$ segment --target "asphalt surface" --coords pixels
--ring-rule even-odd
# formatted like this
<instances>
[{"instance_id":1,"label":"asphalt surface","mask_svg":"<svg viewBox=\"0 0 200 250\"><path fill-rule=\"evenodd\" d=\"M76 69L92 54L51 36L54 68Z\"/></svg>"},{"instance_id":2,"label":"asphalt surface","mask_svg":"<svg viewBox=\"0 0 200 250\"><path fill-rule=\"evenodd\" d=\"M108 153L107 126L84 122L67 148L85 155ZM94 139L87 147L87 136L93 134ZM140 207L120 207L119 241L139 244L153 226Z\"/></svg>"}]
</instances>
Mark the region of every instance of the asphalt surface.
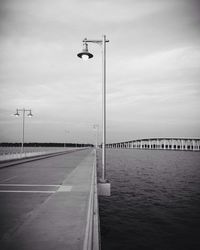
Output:
<instances>
[{"instance_id":1,"label":"asphalt surface","mask_svg":"<svg viewBox=\"0 0 200 250\"><path fill-rule=\"evenodd\" d=\"M87 174L83 172L81 164L91 153L91 149L87 149L80 151L74 152L49 158L23 163L18 165L0 169L0 249L42 249L65 249L70 242L65 243L64 238L60 238L63 232L58 233L60 227L65 229L66 225L64 216L69 215L69 212L73 214L73 209L77 209L78 213L81 205L85 199L83 195L79 195L77 206L72 202L76 202L75 197L71 191L72 187L78 182L81 188L75 190L77 192L88 183ZM68 195L70 204L66 204L66 194ZM66 215L65 206L71 207ZM40 232L41 240L37 240L38 236L36 232ZM34 238L31 228L34 228L35 235ZM51 242L51 237L55 237L55 240ZM28 237L32 238L33 236L33 240L28 240ZM86 165L91 165L89 160ZM60 213L54 214L60 209ZM56 227L53 225L59 222ZM79 249L71 247L69 249ZM86 192L85 197L89 196ZM90 192L87 186L87 191ZM29 247L32 243L32 248Z\"/></svg>"}]
</instances>

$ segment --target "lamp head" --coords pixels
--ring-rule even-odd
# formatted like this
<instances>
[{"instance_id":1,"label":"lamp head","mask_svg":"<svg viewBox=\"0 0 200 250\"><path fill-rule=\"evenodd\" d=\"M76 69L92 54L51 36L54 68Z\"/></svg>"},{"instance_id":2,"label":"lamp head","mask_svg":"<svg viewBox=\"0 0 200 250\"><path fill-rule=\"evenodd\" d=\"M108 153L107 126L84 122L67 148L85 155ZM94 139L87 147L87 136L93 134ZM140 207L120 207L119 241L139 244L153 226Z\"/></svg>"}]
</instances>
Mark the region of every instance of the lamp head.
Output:
<instances>
[{"instance_id":1,"label":"lamp head","mask_svg":"<svg viewBox=\"0 0 200 250\"><path fill-rule=\"evenodd\" d=\"M31 113L31 109L28 115L26 116L31 117L34 115Z\"/></svg>"},{"instance_id":2,"label":"lamp head","mask_svg":"<svg viewBox=\"0 0 200 250\"><path fill-rule=\"evenodd\" d=\"M88 45L85 41L83 44L83 48L82 52L78 53L77 56L84 60L87 60L93 57L93 55L92 54L88 52Z\"/></svg>"},{"instance_id":3,"label":"lamp head","mask_svg":"<svg viewBox=\"0 0 200 250\"><path fill-rule=\"evenodd\" d=\"M17 117L19 117L20 113L19 115L18 109L14 115Z\"/></svg>"}]
</instances>

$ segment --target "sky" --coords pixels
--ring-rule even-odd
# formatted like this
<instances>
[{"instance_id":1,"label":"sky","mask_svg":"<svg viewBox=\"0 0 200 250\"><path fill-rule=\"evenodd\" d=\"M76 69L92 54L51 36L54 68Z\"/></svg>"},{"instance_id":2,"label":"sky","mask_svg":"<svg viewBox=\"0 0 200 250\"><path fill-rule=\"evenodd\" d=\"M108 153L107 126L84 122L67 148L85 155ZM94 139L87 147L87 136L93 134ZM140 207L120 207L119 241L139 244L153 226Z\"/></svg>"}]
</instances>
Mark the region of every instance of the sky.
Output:
<instances>
[{"instance_id":1,"label":"sky","mask_svg":"<svg viewBox=\"0 0 200 250\"><path fill-rule=\"evenodd\" d=\"M106 45L107 81L106 91L107 105L107 143L146 138L161 137L179 137L200 138L200 132L200 21L200 0L195 0L63 0L0 0L0 142L21 142L22 130L22 115L18 117L13 116L17 108L32 109L33 118L25 117L25 142L77 142L94 143L96 138L93 124L99 124L98 141L101 142L102 126L102 49L98 44L88 44L89 50L95 57L87 61L83 61L76 56L82 49L82 42L84 38L101 40L104 34L109 41Z\"/></svg>"}]
</instances>

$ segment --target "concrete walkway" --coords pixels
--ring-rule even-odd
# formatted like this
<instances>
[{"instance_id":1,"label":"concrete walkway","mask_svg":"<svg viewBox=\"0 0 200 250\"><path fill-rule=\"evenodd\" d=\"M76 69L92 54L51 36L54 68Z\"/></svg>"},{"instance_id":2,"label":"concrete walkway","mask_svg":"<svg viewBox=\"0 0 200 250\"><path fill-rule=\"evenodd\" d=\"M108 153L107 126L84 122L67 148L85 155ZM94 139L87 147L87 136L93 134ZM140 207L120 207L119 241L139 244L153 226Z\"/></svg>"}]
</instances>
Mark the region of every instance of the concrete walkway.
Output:
<instances>
[{"instance_id":1,"label":"concrete walkway","mask_svg":"<svg viewBox=\"0 0 200 250\"><path fill-rule=\"evenodd\" d=\"M39 205L29 214L20 227L7 238L5 236L1 243L0 248L14 250L18 249L23 250L74 250L83 249L85 236L87 225L87 219L89 199L92 182L93 169L94 163L96 160L94 151L88 151L88 154L73 171L68 174L61 184L54 187L51 194L45 199L43 203Z\"/></svg>"}]
</instances>

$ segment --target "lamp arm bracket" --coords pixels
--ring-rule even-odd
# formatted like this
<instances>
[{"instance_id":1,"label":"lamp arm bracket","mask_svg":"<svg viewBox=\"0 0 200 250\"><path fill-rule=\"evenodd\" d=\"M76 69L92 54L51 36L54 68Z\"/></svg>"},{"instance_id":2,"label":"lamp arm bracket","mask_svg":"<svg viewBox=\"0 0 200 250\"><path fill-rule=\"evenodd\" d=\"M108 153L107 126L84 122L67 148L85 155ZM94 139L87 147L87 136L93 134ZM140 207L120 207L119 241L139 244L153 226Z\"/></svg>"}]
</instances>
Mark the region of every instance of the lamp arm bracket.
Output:
<instances>
[{"instance_id":1,"label":"lamp arm bracket","mask_svg":"<svg viewBox=\"0 0 200 250\"><path fill-rule=\"evenodd\" d=\"M82 41L85 43L89 42L93 43L102 44L103 42L103 40L89 40L86 38ZM107 42L109 42L109 40L104 41Z\"/></svg>"},{"instance_id":2,"label":"lamp arm bracket","mask_svg":"<svg viewBox=\"0 0 200 250\"><path fill-rule=\"evenodd\" d=\"M26 112L31 112L31 109L17 109L17 111L26 111L24 112L28 111Z\"/></svg>"}]
</instances>

